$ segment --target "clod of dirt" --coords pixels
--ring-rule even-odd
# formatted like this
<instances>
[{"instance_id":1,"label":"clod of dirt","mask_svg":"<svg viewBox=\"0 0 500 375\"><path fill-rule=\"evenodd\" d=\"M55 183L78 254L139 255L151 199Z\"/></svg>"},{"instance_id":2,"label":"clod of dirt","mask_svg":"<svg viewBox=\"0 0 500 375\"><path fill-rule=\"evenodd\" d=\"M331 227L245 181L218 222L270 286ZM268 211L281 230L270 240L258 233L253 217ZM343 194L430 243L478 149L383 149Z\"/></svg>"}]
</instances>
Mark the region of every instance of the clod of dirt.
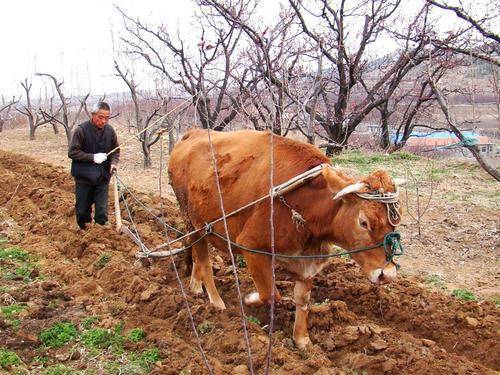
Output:
<instances>
[{"instance_id":1,"label":"clod of dirt","mask_svg":"<svg viewBox=\"0 0 500 375\"><path fill-rule=\"evenodd\" d=\"M232 369L232 373L235 375L246 375L249 373L248 368L246 365L238 365Z\"/></svg>"},{"instance_id":2,"label":"clod of dirt","mask_svg":"<svg viewBox=\"0 0 500 375\"><path fill-rule=\"evenodd\" d=\"M471 317L466 317L466 321L468 325L474 328L478 326L480 321L475 318Z\"/></svg>"},{"instance_id":3,"label":"clod of dirt","mask_svg":"<svg viewBox=\"0 0 500 375\"><path fill-rule=\"evenodd\" d=\"M374 351L379 351L387 349L388 345L386 341L380 338L377 338L376 340L370 343L369 348Z\"/></svg>"}]
</instances>

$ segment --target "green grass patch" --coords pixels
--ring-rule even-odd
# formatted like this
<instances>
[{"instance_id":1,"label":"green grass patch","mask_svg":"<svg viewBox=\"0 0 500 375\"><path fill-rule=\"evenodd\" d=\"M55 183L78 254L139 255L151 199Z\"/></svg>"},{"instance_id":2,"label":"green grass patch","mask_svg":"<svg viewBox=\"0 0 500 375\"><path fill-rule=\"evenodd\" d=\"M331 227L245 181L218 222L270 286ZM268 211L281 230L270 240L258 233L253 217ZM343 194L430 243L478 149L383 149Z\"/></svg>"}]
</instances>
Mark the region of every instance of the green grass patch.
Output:
<instances>
[{"instance_id":1,"label":"green grass patch","mask_svg":"<svg viewBox=\"0 0 500 375\"><path fill-rule=\"evenodd\" d=\"M490 296L489 299L492 302L498 307L500 307L500 295L492 295L494 296Z\"/></svg>"},{"instance_id":2,"label":"green grass patch","mask_svg":"<svg viewBox=\"0 0 500 375\"><path fill-rule=\"evenodd\" d=\"M87 330L91 329L93 325L101 320L101 317L99 316L93 316L91 317L86 318L82 321L81 325L83 329Z\"/></svg>"},{"instance_id":3,"label":"green grass patch","mask_svg":"<svg viewBox=\"0 0 500 375\"><path fill-rule=\"evenodd\" d=\"M67 343L74 340L79 336L78 332L76 328L72 323L64 322L59 322L47 329L42 331L39 336L40 340L45 346L53 348L58 348L63 346Z\"/></svg>"},{"instance_id":4,"label":"green grass patch","mask_svg":"<svg viewBox=\"0 0 500 375\"><path fill-rule=\"evenodd\" d=\"M104 253L95 264L95 265L98 269L102 269L103 268L108 264L112 257L113 256L109 253Z\"/></svg>"},{"instance_id":5,"label":"green grass patch","mask_svg":"<svg viewBox=\"0 0 500 375\"><path fill-rule=\"evenodd\" d=\"M252 316L246 316L247 321L251 322L252 323L256 324L260 326L261 324L260 320L256 317Z\"/></svg>"},{"instance_id":6,"label":"green grass patch","mask_svg":"<svg viewBox=\"0 0 500 375\"><path fill-rule=\"evenodd\" d=\"M457 298L464 301L477 301L478 299L476 295L470 291L466 289L455 289L452 291L452 295Z\"/></svg>"},{"instance_id":7,"label":"green grass patch","mask_svg":"<svg viewBox=\"0 0 500 375\"><path fill-rule=\"evenodd\" d=\"M8 259L18 261L25 261L29 260L29 254L25 251L17 247L7 247L9 248L0 249L0 259Z\"/></svg>"},{"instance_id":8,"label":"green grass patch","mask_svg":"<svg viewBox=\"0 0 500 375\"><path fill-rule=\"evenodd\" d=\"M138 342L142 340L146 337L146 334L144 330L140 328L134 328L128 333L127 338L130 341L134 342Z\"/></svg>"},{"instance_id":9,"label":"green grass patch","mask_svg":"<svg viewBox=\"0 0 500 375\"><path fill-rule=\"evenodd\" d=\"M5 369L7 369L15 365L19 365L22 363L20 359L16 353L3 348L0 348L0 368Z\"/></svg>"},{"instance_id":10,"label":"green grass patch","mask_svg":"<svg viewBox=\"0 0 500 375\"><path fill-rule=\"evenodd\" d=\"M236 258L236 263L238 268L245 268L247 267L246 262L243 256L239 255L237 255Z\"/></svg>"},{"instance_id":11,"label":"green grass patch","mask_svg":"<svg viewBox=\"0 0 500 375\"><path fill-rule=\"evenodd\" d=\"M204 321L197 326L197 331L201 334L205 334L210 332L213 331L214 327L213 328L213 323L209 321Z\"/></svg>"},{"instance_id":12,"label":"green grass patch","mask_svg":"<svg viewBox=\"0 0 500 375\"><path fill-rule=\"evenodd\" d=\"M161 360L161 356L157 348L152 348L144 351L139 355L132 353L130 360L132 366L137 366L143 370L147 372L151 370L154 365L157 361Z\"/></svg>"},{"instance_id":13,"label":"green grass patch","mask_svg":"<svg viewBox=\"0 0 500 375\"><path fill-rule=\"evenodd\" d=\"M426 277L425 282L430 285L440 289L447 289L447 288L443 279L439 274L431 274Z\"/></svg>"},{"instance_id":14,"label":"green grass patch","mask_svg":"<svg viewBox=\"0 0 500 375\"><path fill-rule=\"evenodd\" d=\"M0 310L2 314L3 317L7 319L11 319L21 312L25 310L26 306L18 304L12 304L14 305L5 306L1 307Z\"/></svg>"},{"instance_id":15,"label":"green grass patch","mask_svg":"<svg viewBox=\"0 0 500 375\"><path fill-rule=\"evenodd\" d=\"M82 337L82 341L84 345L90 348L107 349L112 348L119 353L123 352L123 346L125 341L125 337L121 334L123 329L122 325L117 325L114 330L110 330L101 328L93 328L83 333Z\"/></svg>"}]
</instances>

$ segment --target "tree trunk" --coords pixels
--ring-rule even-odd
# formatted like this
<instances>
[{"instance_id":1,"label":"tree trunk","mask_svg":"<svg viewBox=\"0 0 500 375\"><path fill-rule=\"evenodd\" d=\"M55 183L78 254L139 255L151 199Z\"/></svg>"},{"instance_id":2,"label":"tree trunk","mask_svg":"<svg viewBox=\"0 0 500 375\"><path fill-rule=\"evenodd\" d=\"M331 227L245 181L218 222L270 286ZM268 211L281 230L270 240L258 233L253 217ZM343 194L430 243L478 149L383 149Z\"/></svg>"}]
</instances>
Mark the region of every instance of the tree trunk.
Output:
<instances>
[{"instance_id":1,"label":"tree trunk","mask_svg":"<svg viewBox=\"0 0 500 375\"><path fill-rule=\"evenodd\" d=\"M170 155L175 145L174 130L174 128L173 125L168 133L168 140L169 144L168 147L168 152Z\"/></svg>"},{"instance_id":2,"label":"tree trunk","mask_svg":"<svg viewBox=\"0 0 500 375\"><path fill-rule=\"evenodd\" d=\"M146 137L144 137L142 141L142 147L144 156L143 163L143 168L146 169L151 167L152 165L152 163L150 151L150 146L147 144L148 142Z\"/></svg>"},{"instance_id":3,"label":"tree trunk","mask_svg":"<svg viewBox=\"0 0 500 375\"><path fill-rule=\"evenodd\" d=\"M387 122L386 120L383 120L381 126L380 142L379 143L380 147L384 150L388 150L389 149L391 145L389 131L388 127Z\"/></svg>"},{"instance_id":4,"label":"tree trunk","mask_svg":"<svg viewBox=\"0 0 500 375\"><path fill-rule=\"evenodd\" d=\"M33 119L29 118L28 120L29 126L29 140L31 141L35 140L35 133L36 129L33 122Z\"/></svg>"},{"instance_id":5,"label":"tree trunk","mask_svg":"<svg viewBox=\"0 0 500 375\"><path fill-rule=\"evenodd\" d=\"M0 134L3 130L4 122L6 122L2 119L0 119Z\"/></svg>"}]
</instances>

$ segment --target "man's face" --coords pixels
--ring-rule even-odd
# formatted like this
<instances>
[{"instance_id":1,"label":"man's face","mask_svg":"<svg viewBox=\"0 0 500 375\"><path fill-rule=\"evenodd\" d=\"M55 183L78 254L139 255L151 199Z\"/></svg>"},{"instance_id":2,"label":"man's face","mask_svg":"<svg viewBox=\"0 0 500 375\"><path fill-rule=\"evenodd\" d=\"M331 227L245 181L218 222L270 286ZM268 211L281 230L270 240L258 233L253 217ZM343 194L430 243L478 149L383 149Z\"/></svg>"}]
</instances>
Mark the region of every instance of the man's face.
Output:
<instances>
[{"instance_id":1,"label":"man's face","mask_svg":"<svg viewBox=\"0 0 500 375\"><path fill-rule=\"evenodd\" d=\"M97 126L98 128L102 129L107 123L110 117L110 111L104 110L105 109L101 109L97 112L92 114L92 118L91 119L93 124Z\"/></svg>"}]
</instances>

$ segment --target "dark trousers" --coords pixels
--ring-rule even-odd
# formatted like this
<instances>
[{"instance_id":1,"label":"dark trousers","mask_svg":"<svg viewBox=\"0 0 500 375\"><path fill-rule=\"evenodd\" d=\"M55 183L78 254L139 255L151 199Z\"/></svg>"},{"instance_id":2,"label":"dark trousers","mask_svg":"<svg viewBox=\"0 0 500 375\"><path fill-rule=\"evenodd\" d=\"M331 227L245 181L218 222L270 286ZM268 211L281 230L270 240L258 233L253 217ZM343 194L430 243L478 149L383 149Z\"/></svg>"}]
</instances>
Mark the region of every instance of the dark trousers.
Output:
<instances>
[{"instance_id":1,"label":"dark trousers","mask_svg":"<svg viewBox=\"0 0 500 375\"><path fill-rule=\"evenodd\" d=\"M76 198L75 209L77 222L80 228L84 229L86 224L91 222L92 203L95 208L94 222L103 225L108 221L107 215L108 197L109 184L91 185L79 182L75 182L75 194Z\"/></svg>"}]
</instances>

